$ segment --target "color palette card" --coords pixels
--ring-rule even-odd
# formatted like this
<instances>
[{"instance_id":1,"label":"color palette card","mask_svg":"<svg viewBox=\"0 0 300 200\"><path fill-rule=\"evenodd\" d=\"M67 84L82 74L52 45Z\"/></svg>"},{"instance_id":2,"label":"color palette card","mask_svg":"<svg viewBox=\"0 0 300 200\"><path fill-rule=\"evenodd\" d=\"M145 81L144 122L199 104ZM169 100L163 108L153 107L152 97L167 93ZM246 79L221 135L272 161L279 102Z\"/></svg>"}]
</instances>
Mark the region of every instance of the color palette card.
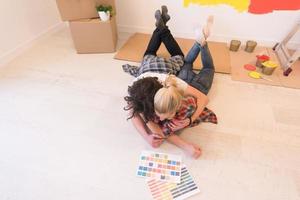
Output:
<instances>
[{"instance_id":1,"label":"color palette card","mask_svg":"<svg viewBox=\"0 0 300 200\"><path fill-rule=\"evenodd\" d=\"M176 184L177 183L169 183L160 181L153 179L147 181L147 183L151 193L154 200L182 200L187 198L200 192L199 188L193 180L191 176L185 166L183 166L181 172L181 182Z\"/></svg>"},{"instance_id":2,"label":"color palette card","mask_svg":"<svg viewBox=\"0 0 300 200\"><path fill-rule=\"evenodd\" d=\"M137 176L149 178L153 178L159 180L167 182L178 183L180 182L181 172L181 156L174 155L170 154L153 152L149 151L143 151L140 157L139 163L137 171Z\"/></svg>"}]
</instances>

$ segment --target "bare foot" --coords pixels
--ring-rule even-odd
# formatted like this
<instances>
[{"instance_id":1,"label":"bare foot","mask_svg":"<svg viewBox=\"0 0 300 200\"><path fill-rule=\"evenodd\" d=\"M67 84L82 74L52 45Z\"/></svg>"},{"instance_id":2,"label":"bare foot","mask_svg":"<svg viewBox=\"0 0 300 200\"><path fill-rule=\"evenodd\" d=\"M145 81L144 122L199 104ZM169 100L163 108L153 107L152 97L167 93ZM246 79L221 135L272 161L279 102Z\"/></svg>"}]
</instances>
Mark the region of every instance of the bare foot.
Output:
<instances>
[{"instance_id":1,"label":"bare foot","mask_svg":"<svg viewBox=\"0 0 300 200\"><path fill-rule=\"evenodd\" d=\"M206 24L203 28L203 33L205 40L210 36L212 27L214 21L214 17L215 16L211 15L207 18Z\"/></svg>"},{"instance_id":2,"label":"bare foot","mask_svg":"<svg viewBox=\"0 0 300 200\"><path fill-rule=\"evenodd\" d=\"M202 46L204 46L206 43L207 38L210 36L212 27L214 20L214 18L211 14L207 19L206 23L201 29L201 27L196 29L195 32L195 38L198 43Z\"/></svg>"},{"instance_id":3,"label":"bare foot","mask_svg":"<svg viewBox=\"0 0 300 200\"><path fill-rule=\"evenodd\" d=\"M196 159L200 157L201 153L201 150L199 146L195 144L191 143L189 143L188 147L185 149L187 153L191 156Z\"/></svg>"}]
</instances>

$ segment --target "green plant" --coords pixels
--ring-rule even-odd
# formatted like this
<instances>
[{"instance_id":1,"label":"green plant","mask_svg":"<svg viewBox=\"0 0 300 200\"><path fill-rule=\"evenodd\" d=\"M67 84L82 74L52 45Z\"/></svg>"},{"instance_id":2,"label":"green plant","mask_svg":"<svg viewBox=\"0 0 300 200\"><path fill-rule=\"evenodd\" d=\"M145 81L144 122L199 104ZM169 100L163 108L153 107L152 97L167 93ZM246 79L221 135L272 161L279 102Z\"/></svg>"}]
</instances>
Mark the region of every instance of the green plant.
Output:
<instances>
[{"instance_id":1,"label":"green plant","mask_svg":"<svg viewBox=\"0 0 300 200\"><path fill-rule=\"evenodd\" d=\"M114 14L113 9L111 5L106 5L108 6L104 5L98 5L97 7L96 5L96 9L99 13L101 11L105 12L109 11L111 16L115 15Z\"/></svg>"}]
</instances>

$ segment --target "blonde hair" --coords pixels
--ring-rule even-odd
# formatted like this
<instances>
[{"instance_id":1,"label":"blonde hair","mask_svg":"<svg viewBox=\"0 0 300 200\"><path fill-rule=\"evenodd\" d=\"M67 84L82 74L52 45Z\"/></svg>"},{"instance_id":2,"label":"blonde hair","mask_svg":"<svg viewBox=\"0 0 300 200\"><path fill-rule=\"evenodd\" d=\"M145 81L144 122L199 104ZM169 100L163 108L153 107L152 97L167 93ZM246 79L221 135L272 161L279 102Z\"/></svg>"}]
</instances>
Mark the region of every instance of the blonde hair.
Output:
<instances>
[{"instance_id":1,"label":"blonde hair","mask_svg":"<svg viewBox=\"0 0 300 200\"><path fill-rule=\"evenodd\" d=\"M181 101L183 97L183 91L178 88L176 83L175 76L173 75L169 75L166 79L164 83L163 82L164 87L158 90L154 97L154 105L155 111L156 111L161 114L172 113L176 112L179 108L181 104Z\"/></svg>"}]
</instances>

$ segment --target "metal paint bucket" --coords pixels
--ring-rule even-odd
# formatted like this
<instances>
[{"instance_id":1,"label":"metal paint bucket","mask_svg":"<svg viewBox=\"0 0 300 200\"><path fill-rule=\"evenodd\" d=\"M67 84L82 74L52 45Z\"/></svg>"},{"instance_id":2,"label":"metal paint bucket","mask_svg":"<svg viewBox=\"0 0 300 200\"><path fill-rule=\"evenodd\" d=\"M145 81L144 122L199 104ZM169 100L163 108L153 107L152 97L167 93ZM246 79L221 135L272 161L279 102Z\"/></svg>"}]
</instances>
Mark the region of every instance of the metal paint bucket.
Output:
<instances>
[{"instance_id":1,"label":"metal paint bucket","mask_svg":"<svg viewBox=\"0 0 300 200\"><path fill-rule=\"evenodd\" d=\"M262 63L270 60L270 57L266 55L257 55L256 58L257 56L256 66L260 68L262 68Z\"/></svg>"},{"instance_id":2,"label":"metal paint bucket","mask_svg":"<svg viewBox=\"0 0 300 200\"><path fill-rule=\"evenodd\" d=\"M245 49L246 52L252 53L257 45L257 42L250 40L248 41L247 41Z\"/></svg>"},{"instance_id":3,"label":"metal paint bucket","mask_svg":"<svg viewBox=\"0 0 300 200\"><path fill-rule=\"evenodd\" d=\"M266 75L272 75L272 74L274 71L278 66L279 65L275 62L271 61L267 61L263 63L262 64L262 73Z\"/></svg>"},{"instance_id":4,"label":"metal paint bucket","mask_svg":"<svg viewBox=\"0 0 300 200\"><path fill-rule=\"evenodd\" d=\"M229 50L232 51L238 51L239 48L241 44L241 41L237 40L231 40L230 46Z\"/></svg>"}]
</instances>

